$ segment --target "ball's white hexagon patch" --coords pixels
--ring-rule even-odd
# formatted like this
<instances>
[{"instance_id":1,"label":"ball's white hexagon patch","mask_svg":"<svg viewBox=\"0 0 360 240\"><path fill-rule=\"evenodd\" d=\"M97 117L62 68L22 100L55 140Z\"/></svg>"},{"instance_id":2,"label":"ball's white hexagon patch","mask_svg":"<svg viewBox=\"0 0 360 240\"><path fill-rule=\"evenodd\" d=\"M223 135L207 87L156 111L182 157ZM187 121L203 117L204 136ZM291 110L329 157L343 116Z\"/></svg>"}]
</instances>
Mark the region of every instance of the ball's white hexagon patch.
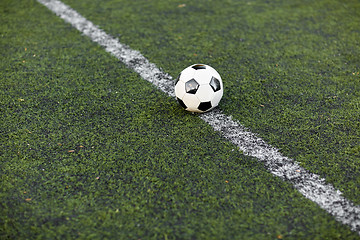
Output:
<instances>
[{"instance_id":1,"label":"ball's white hexagon patch","mask_svg":"<svg viewBox=\"0 0 360 240\"><path fill-rule=\"evenodd\" d=\"M201 84L197 91L196 95L201 102L204 102L211 101L214 95L214 91L213 90L209 84L203 84L202 86Z\"/></svg>"},{"instance_id":2,"label":"ball's white hexagon patch","mask_svg":"<svg viewBox=\"0 0 360 240\"><path fill-rule=\"evenodd\" d=\"M214 77L220 80L221 80L221 76L219 74L215 69L210 66L207 66L207 69L210 74Z\"/></svg>"},{"instance_id":3,"label":"ball's white hexagon patch","mask_svg":"<svg viewBox=\"0 0 360 240\"><path fill-rule=\"evenodd\" d=\"M201 85L203 84L207 84L211 82L210 81L212 77L211 73L205 69L206 70L197 70L194 75L194 79Z\"/></svg>"},{"instance_id":4,"label":"ball's white hexagon patch","mask_svg":"<svg viewBox=\"0 0 360 240\"><path fill-rule=\"evenodd\" d=\"M219 103L223 95L223 93L222 88L221 90L216 92L213 97L211 101L213 107L216 107Z\"/></svg>"},{"instance_id":5,"label":"ball's white hexagon patch","mask_svg":"<svg viewBox=\"0 0 360 240\"><path fill-rule=\"evenodd\" d=\"M175 87L175 95L179 97L178 98L182 99L182 98L185 94L186 93L185 88L185 83L181 81L178 81L178 82Z\"/></svg>"},{"instance_id":6,"label":"ball's white hexagon patch","mask_svg":"<svg viewBox=\"0 0 360 240\"><path fill-rule=\"evenodd\" d=\"M194 77L195 72L196 70L190 67L189 67L185 69L181 72L179 80L185 83L186 82Z\"/></svg>"},{"instance_id":7,"label":"ball's white hexagon patch","mask_svg":"<svg viewBox=\"0 0 360 240\"><path fill-rule=\"evenodd\" d=\"M186 110L199 112L198 108L197 110L198 105L199 107L200 101L196 96L197 95L189 94L185 94L183 98L182 99L182 100L188 108Z\"/></svg>"}]
</instances>

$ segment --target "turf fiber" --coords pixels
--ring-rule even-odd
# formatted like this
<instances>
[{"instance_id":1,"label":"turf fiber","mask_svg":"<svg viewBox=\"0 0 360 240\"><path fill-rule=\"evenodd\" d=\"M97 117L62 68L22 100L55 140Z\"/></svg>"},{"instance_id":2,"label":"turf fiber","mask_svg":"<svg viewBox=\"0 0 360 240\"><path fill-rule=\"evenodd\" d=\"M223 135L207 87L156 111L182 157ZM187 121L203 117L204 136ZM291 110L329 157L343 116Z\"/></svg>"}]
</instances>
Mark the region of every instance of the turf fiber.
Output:
<instances>
[{"instance_id":1,"label":"turf fiber","mask_svg":"<svg viewBox=\"0 0 360 240\"><path fill-rule=\"evenodd\" d=\"M358 235L301 195L289 184L273 176L255 159L246 157L199 118L182 110L175 101L141 78L37 2L16 0L0 2L2 57L1 61L0 100L1 106L0 237L6 239L300 239L358 239ZM122 42L141 52L165 71L175 76L187 65L200 62L214 66L224 78L225 92L220 108L290 157L298 161L307 169L324 177L356 204L360 204L359 133L359 61L359 4L355 1L320 1L314 2L214 1L180 2L170 1L66 1L67 4Z\"/></svg>"}]
</instances>

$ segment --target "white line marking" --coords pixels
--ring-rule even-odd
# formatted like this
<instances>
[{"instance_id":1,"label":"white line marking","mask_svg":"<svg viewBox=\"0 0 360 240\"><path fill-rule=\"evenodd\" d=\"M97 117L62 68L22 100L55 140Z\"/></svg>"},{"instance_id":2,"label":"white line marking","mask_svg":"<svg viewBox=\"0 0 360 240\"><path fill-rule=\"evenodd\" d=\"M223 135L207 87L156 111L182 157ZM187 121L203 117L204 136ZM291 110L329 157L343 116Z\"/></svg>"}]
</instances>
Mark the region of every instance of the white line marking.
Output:
<instances>
[{"instance_id":1,"label":"white line marking","mask_svg":"<svg viewBox=\"0 0 360 240\"><path fill-rule=\"evenodd\" d=\"M284 156L275 148L269 145L256 135L248 131L240 124L224 114L218 108L212 111L201 115L199 117L212 126L215 131L219 131L224 137L228 139L247 155L254 157L265 164L266 168L273 174L284 180L291 182L297 190L307 198L316 203L322 208L335 217L336 220L346 225L350 226L351 230L360 234L360 206L356 206L350 201L343 197L341 192L335 189L331 184L327 184L323 178L306 170L293 160ZM110 53L116 57L128 67L136 72L144 79L152 83L161 90L174 98L173 81L171 76L163 72L152 63L149 62L140 52L131 49L127 46L122 44L116 39L106 33L68 6L57 0L37 0L92 40L105 48Z\"/></svg>"}]
</instances>

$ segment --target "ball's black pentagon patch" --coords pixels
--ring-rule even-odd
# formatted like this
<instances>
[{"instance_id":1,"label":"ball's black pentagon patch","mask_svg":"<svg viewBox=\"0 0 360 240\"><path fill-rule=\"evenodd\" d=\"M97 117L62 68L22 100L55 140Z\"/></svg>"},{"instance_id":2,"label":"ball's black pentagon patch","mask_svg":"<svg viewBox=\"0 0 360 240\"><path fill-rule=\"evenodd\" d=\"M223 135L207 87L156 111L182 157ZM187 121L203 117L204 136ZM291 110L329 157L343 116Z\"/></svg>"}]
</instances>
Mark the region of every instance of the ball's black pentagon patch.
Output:
<instances>
[{"instance_id":1,"label":"ball's black pentagon patch","mask_svg":"<svg viewBox=\"0 0 360 240\"><path fill-rule=\"evenodd\" d=\"M202 111L206 111L210 109L212 107L211 102L201 102L198 107L198 109Z\"/></svg>"},{"instance_id":2,"label":"ball's black pentagon patch","mask_svg":"<svg viewBox=\"0 0 360 240\"><path fill-rule=\"evenodd\" d=\"M187 107L181 99L177 98L178 101L181 106L185 109L187 108Z\"/></svg>"},{"instance_id":3,"label":"ball's black pentagon patch","mask_svg":"<svg viewBox=\"0 0 360 240\"><path fill-rule=\"evenodd\" d=\"M191 67L196 70L202 69L206 69L206 66L202 64L198 64Z\"/></svg>"},{"instance_id":4,"label":"ball's black pentagon patch","mask_svg":"<svg viewBox=\"0 0 360 240\"><path fill-rule=\"evenodd\" d=\"M219 91L221 87L220 82L217 78L213 77L212 78L210 82L210 85L214 91L215 92Z\"/></svg>"},{"instance_id":5,"label":"ball's black pentagon patch","mask_svg":"<svg viewBox=\"0 0 360 240\"><path fill-rule=\"evenodd\" d=\"M185 89L186 93L193 94L195 94L197 91L199 87L199 85L196 81L195 79L192 79L188 81L185 84Z\"/></svg>"},{"instance_id":6,"label":"ball's black pentagon patch","mask_svg":"<svg viewBox=\"0 0 360 240\"><path fill-rule=\"evenodd\" d=\"M182 74L179 74L175 81L175 85L174 83L175 86L178 82L180 78L180 75Z\"/></svg>"}]
</instances>

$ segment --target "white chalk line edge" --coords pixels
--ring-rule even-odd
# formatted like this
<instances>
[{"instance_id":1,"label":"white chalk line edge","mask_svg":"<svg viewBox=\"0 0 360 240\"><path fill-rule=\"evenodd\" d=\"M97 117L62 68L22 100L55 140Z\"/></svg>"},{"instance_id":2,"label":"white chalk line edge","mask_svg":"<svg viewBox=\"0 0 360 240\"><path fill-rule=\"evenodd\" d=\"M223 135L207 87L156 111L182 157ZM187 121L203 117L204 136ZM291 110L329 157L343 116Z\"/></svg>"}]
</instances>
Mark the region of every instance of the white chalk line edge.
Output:
<instances>
[{"instance_id":1,"label":"white chalk line edge","mask_svg":"<svg viewBox=\"0 0 360 240\"><path fill-rule=\"evenodd\" d=\"M215 131L220 132L223 136L234 144L246 155L254 157L261 161L271 173L289 182L304 196L317 204L323 209L335 217L336 220L348 226L360 235L360 206L356 206L350 201L343 197L341 192L333 187L331 184L327 184L323 178L306 170L293 160L282 155L279 150L269 145L259 137L246 129L239 123L222 113L218 108L212 111L198 116L213 127ZM74 10L60 1L56 0L37 0L61 18L70 24L93 41L104 47L107 51L116 57L128 67L136 72L144 79L152 83L158 88L170 96L175 98L173 87L173 80L171 76L163 72L154 64L150 62L139 52L121 43L115 38L109 35L79 14Z\"/></svg>"}]
</instances>

